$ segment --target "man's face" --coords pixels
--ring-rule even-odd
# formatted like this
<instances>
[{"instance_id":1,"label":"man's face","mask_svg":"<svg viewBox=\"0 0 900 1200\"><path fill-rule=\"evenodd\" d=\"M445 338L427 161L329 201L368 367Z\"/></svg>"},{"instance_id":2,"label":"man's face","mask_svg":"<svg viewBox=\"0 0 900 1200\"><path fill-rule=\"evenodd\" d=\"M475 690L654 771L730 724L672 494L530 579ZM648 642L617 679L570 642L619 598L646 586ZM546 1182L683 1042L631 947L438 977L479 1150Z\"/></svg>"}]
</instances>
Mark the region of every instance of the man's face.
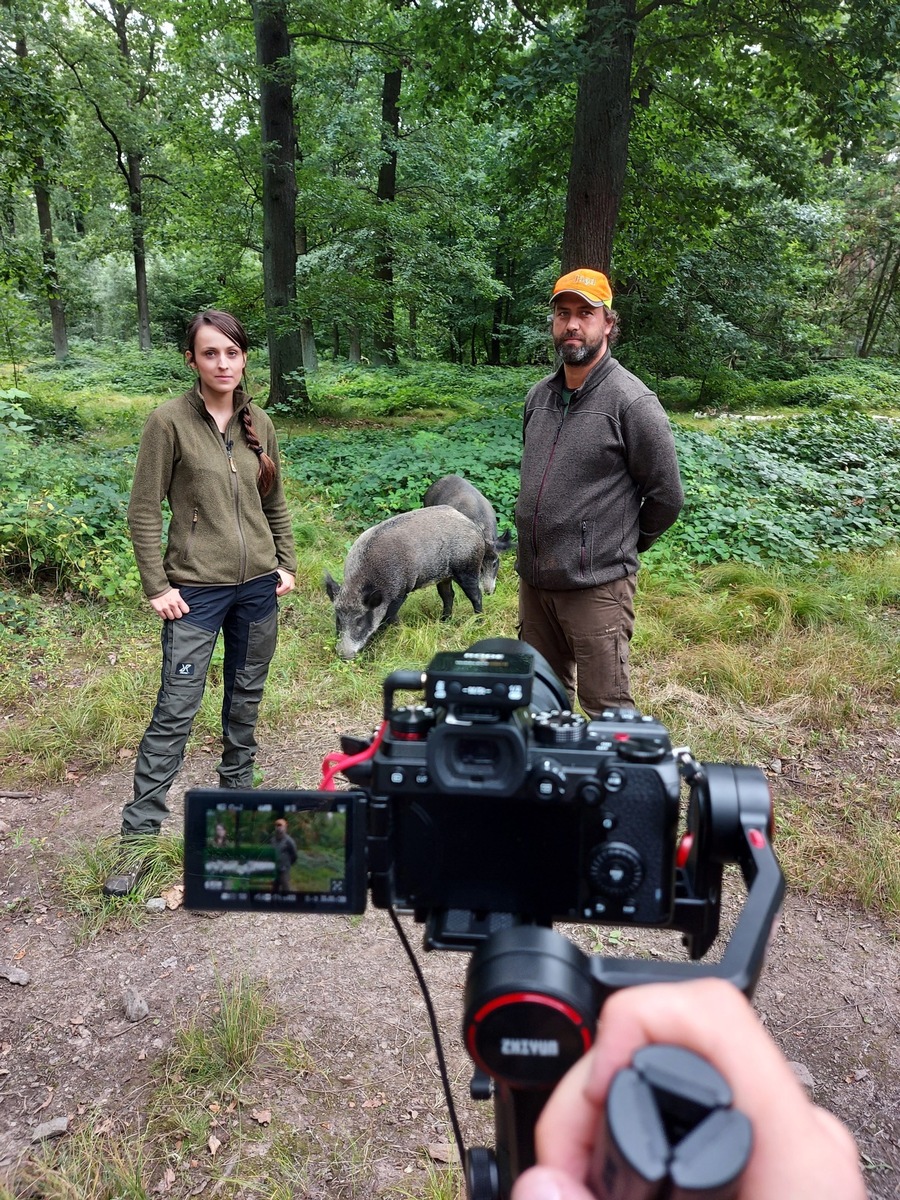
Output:
<instances>
[{"instance_id":1,"label":"man's face","mask_svg":"<svg viewBox=\"0 0 900 1200\"><path fill-rule=\"evenodd\" d=\"M554 301L552 325L552 335L555 349L565 364L572 365L582 365L602 356L606 349L608 334L613 322L603 306L593 307L575 293L561 293Z\"/></svg>"}]
</instances>

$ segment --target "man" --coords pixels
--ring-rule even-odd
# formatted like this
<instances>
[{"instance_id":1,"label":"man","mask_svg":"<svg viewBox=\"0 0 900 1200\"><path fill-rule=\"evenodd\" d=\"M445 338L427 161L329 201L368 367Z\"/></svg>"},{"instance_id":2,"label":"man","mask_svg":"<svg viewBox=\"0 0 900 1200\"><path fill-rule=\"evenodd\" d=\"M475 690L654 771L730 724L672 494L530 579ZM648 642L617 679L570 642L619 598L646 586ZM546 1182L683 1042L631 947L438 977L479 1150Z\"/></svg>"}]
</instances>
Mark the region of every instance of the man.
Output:
<instances>
[{"instance_id":1,"label":"man","mask_svg":"<svg viewBox=\"0 0 900 1200\"><path fill-rule=\"evenodd\" d=\"M287 821L279 817L274 824L274 831L271 841L275 851L276 878L273 888L274 893L284 895L291 891L290 877L292 868L298 857L298 853L295 840L287 833Z\"/></svg>"},{"instance_id":2,"label":"man","mask_svg":"<svg viewBox=\"0 0 900 1200\"><path fill-rule=\"evenodd\" d=\"M657 397L612 357L609 348L618 333L609 280L601 272L582 267L559 278L551 295L553 343L561 360L560 368L531 389L525 403L520 491L517 508L520 637L543 654L566 688L574 705L575 694L590 718L613 706L633 706L628 667L629 643L634 629L634 597L639 551L645 551L675 520L684 502L672 431Z\"/></svg>"}]
</instances>

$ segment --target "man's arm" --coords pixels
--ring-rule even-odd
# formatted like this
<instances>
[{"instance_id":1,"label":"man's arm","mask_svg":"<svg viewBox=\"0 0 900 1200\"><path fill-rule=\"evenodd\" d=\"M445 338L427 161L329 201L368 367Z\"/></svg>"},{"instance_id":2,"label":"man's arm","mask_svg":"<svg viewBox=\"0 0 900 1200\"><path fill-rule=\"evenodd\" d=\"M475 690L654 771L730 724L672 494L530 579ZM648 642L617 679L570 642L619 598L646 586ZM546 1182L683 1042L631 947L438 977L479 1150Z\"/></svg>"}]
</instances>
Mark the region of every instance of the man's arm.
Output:
<instances>
[{"instance_id":1,"label":"man's arm","mask_svg":"<svg viewBox=\"0 0 900 1200\"><path fill-rule=\"evenodd\" d=\"M666 413L654 394L648 392L630 404L622 419L622 427L628 471L640 489L641 503L637 551L644 552L676 521L684 502L684 498L673 435Z\"/></svg>"}]
</instances>

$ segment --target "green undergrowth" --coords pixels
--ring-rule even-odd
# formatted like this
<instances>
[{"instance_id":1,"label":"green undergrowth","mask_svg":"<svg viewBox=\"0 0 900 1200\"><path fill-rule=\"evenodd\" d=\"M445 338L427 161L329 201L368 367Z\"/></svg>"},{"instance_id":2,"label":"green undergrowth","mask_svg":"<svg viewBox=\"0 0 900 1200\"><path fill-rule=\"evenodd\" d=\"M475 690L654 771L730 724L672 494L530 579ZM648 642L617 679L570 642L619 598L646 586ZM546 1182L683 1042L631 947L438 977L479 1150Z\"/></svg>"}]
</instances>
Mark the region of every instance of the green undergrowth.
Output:
<instances>
[{"instance_id":1,"label":"green undergrowth","mask_svg":"<svg viewBox=\"0 0 900 1200\"><path fill-rule=\"evenodd\" d=\"M75 844L60 860L59 871L61 891L69 910L78 921L78 941L88 941L102 930L141 926L153 917L146 907L147 901L180 884L183 872L183 841L181 836L167 835L130 837L124 842L117 836L95 842ZM123 897L105 896L102 889L108 876L139 870L138 882L133 892Z\"/></svg>"}]
</instances>

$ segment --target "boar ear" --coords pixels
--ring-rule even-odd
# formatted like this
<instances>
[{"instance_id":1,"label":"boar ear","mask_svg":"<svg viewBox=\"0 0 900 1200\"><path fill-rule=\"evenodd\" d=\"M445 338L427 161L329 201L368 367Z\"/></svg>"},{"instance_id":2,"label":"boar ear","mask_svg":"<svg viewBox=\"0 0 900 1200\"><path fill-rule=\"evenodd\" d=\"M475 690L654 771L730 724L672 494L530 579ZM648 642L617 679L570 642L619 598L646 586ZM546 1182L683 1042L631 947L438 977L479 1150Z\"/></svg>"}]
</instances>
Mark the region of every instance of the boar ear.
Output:
<instances>
[{"instance_id":1,"label":"boar ear","mask_svg":"<svg viewBox=\"0 0 900 1200\"><path fill-rule=\"evenodd\" d=\"M507 552L512 546L512 534L510 530L506 530L502 535L495 538L494 546L498 553Z\"/></svg>"},{"instance_id":2,"label":"boar ear","mask_svg":"<svg viewBox=\"0 0 900 1200\"><path fill-rule=\"evenodd\" d=\"M374 609L380 606L383 602L383 594L381 589L375 588L371 585L366 585L362 591L362 601L369 609Z\"/></svg>"},{"instance_id":3,"label":"boar ear","mask_svg":"<svg viewBox=\"0 0 900 1200\"><path fill-rule=\"evenodd\" d=\"M334 603L339 591L339 586L333 579L330 574L326 570L324 577L324 588L330 600Z\"/></svg>"}]
</instances>

